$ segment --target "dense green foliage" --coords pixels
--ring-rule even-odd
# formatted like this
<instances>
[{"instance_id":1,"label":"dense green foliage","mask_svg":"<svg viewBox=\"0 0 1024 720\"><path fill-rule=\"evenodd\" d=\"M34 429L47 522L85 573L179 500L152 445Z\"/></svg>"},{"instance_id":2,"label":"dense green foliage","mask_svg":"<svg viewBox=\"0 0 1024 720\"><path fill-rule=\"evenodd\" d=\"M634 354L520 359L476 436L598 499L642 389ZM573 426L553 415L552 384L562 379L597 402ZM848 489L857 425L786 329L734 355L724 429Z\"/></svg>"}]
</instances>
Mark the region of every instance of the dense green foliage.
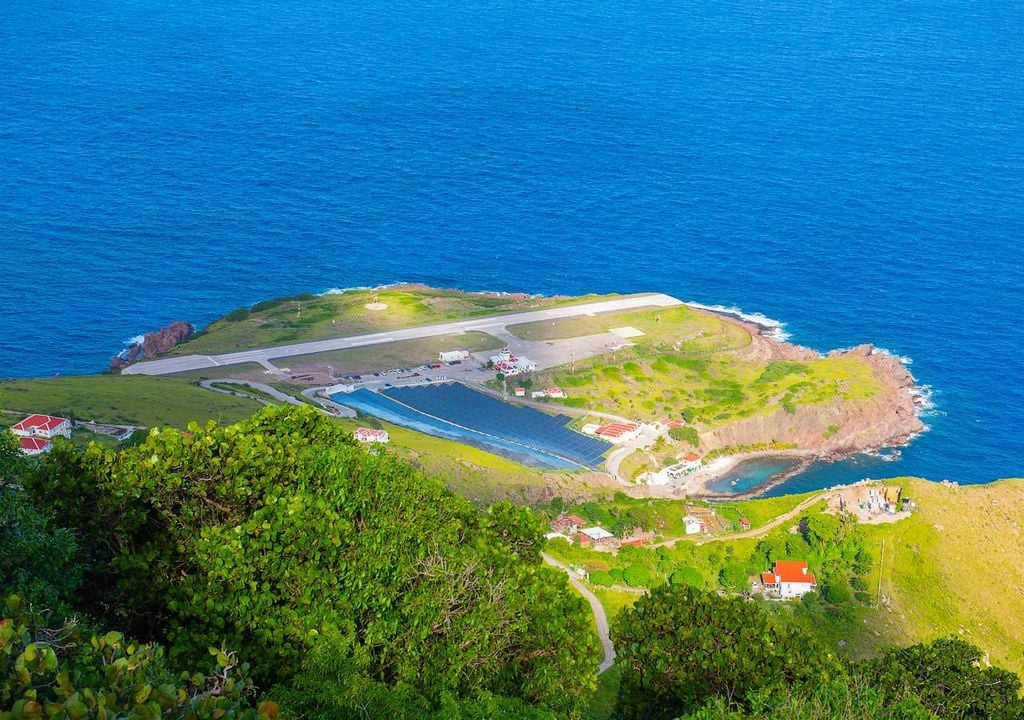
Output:
<instances>
[{"instance_id":1,"label":"dense green foliage","mask_svg":"<svg viewBox=\"0 0 1024 720\"><path fill-rule=\"evenodd\" d=\"M612 635L624 667L619 694L619 711L622 718L670 719L699 708L708 700L719 696L727 703L744 707L748 694L826 680L839 674L842 666L837 658L820 650L808 637L769 618L756 604L703 592L686 585L664 585L654 590L621 615Z\"/></svg>"},{"instance_id":2,"label":"dense green foliage","mask_svg":"<svg viewBox=\"0 0 1024 720\"><path fill-rule=\"evenodd\" d=\"M44 718L123 718L127 720L156 720L161 717L182 720L276 720L278 713L275 703L263 703L256 709L251 708L252 687L246 676L246 669L231 653L211 648L209 654L215 664L210 674L194 673L173 674L167 667L160 646L133 643L115 631L85 638L72 622L56 628L38 627L18 596L0 597L0 720L34 720Z\"/></svg>"},{"instance_id":3,"label":"dense green foliage","mask_svg":"<svg viewBox=\"0 0 1024 720\"><path fill-rule=\"evenodd\" d=\"M148 639L167 639L174 661L195 663L211 645L230 647L251 663L259 681L287 681L322 637L331 636L335 663L351 663L373 681L414 690L436 705L445 697L474 697L482 693L516 697L562 711L576 711L593 685L598 654L583 601L567 592L562 575L535 563L540 531L527 512L503 505L486 517L436 482L386 454L368 454L334 423L311 409L273 408L235 426L190 427L191 437L174 431L153 432L143 444L118 453L91 448L82 454L62 447L26 482L37 498L72 523L88 562L83 595L94 600L88 609L102 620Z\"/></svg>"},{"instance_id":4,"label":"dense green foliage","mask_svg":"<svg viewBox=\"0 0 1024 720\"><path fill-rule=\"evenodd\" d=\"M887 650L881 657L864 663L858 671L883 690L885 696L896 699L916 697L937 716L943 718L1005 720L1024 717L1024 704L1017 698L1022 683L1015 674L1000 668L983 666L981 651L958 637L940 639L933 643Z\"/></svg>"},{"instance_id":5,"label":"dense green foliage","mask_svg":"<svg viewBox=\"0 0 1024 720\"><path fill-rule=\"evenodd\" d=\"M927 644L889 650L877 659L858 662L843 661L795 625L785 625L755 602L726 598L677 584L656 589L622 614L614 635L622 671L616 716L652 720L684 717L688 720L922 720L930 718L1017 720L1024 717L1024 703L1018 697L1021 682L1012 672L985 666L980 650L958 638L946 638Z\"/></svg>"}]
</instances>

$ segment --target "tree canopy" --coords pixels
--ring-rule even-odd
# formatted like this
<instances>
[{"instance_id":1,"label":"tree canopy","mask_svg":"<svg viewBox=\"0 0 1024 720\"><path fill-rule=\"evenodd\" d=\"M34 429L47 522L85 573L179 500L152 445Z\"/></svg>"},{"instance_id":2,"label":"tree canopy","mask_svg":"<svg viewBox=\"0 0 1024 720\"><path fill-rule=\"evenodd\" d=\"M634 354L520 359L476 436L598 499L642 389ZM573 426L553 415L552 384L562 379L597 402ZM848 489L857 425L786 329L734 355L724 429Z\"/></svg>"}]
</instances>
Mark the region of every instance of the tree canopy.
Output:
<instances>
[{"instance_id":1,"label":"tree canopy","mask_svg":"<svg viewBox=\"0 0 1024 720\"><path fill-rule=\"evenodd\" d=\"M575 711L593 686L599 654L583 601L567 590L563 575L535 563L539 532L517 508L505 507L485 516L439 483L388 455L365 453L338 425L309 408L271 408L238 425L155 431L140 445L120 452L59 448L28 482L36 496L72 523L88 560L84 596L96 598L90 611L147 639L167 638L172 659L194 663L211 645L230 647L251 663L255 677L263 683L288 680L323 637L331 637L332 663L352 663L371 681L411 688L432 702L487 693L512 697L564 711Z\"/></svg>"}]
</instances>

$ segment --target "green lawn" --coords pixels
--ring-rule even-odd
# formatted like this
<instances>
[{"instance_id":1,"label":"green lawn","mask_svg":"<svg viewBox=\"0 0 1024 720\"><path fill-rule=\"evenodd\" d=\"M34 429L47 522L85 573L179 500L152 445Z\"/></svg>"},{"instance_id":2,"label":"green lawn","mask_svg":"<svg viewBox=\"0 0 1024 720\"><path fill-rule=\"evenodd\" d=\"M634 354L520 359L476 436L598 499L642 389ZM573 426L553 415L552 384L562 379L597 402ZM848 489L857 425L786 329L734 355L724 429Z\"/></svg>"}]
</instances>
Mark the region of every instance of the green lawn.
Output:
<instances>
[{"instance_id":1,"label":"green lawn","mask_svg":"<svg viewBox=\"0 0 1024 720\"><path fill-rule=\"evenodd\" d=\"M425 325L460 319L547 308L596 300L600 296L566 297L539 297L466 293L461 291L420 288L392 288L376 290L355 290L345 293L319 296L307 295L264 301L252 307L231 312L170 351L170 355L221 353L261 347ZM376 299L388 306L386 310L371 310L364 307Z\"/></svg>"},{"instance_id":2,"label":"green lawn","mask_svg":"<svg viewBox=\"0 0 1024 720\"><path fill-rule=\"evenodd\" d=\"M459 335L408 340L351 349L291 357L277 362L287 364L293 373L312 365L331 365L335 375L365 374L397 367L413 367L435 362L440 352L450 350L465 350L476 352L503 348L506 342L483 332L471 331Z\"/></svg>"},{"instance_id":3,"label":"green lawn","mask_svg":"<svg viewBox=\"0 0 1024 720\"><path fill-rule=\"evenodd\" d=\"M165 425L183 428L191 421L203 422L212 419L227 423L243 419L262 407L253 400L209 391L182 379L139 376L110 375L69 376L56 378L0 380L0 406L6 410L27 413L37 412L113 424L137 424L151 427Z\"/></svg>"}]
</instances>

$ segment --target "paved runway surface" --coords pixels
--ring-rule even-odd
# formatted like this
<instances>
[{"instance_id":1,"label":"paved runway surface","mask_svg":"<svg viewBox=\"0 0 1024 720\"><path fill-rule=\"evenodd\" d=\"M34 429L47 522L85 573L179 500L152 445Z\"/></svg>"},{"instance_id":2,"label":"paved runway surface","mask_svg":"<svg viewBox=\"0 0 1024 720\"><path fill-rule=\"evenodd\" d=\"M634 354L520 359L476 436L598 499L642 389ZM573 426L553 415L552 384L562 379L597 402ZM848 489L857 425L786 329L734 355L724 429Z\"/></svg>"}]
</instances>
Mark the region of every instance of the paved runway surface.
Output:
<instances>
[{"instance_id":1,"label":"paved runway surface","mask_svg":"<svg viewBox=\"0 0 1024 720\"><path fill-rule=\"evenodd\" d=\"M662 293L645 295L521 313L514 313L376 333L323 340L216 355L192 355L141 362L126 367L121 373L129 375L163 375L245 363L258 363L271 368L270 360L407 340L452 335L469 331L484 331L500 329L516 324L652 307L670 307L683 304L678 300Z\"/></svg>"}]
</instances>

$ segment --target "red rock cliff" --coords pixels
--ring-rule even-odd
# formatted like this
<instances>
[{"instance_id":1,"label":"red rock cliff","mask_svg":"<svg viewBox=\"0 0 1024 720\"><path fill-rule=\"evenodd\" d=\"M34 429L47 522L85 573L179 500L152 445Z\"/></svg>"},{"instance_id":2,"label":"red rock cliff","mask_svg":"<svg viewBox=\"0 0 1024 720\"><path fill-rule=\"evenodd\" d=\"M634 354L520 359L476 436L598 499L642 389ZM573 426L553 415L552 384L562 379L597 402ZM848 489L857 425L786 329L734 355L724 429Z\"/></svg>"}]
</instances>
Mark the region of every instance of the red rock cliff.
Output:
<instances>
[{"instance_id":1,"label":"red rock cliff","mask_svg":"<svg viewBox=\"0 0 1024 720\"><path fill-rule=\"evenodd\" d=\"M195 332L195 328L188 322L178 321L171 324L161 330L145 334L141 342L132 345L111 360L111 367L115 369L122 367L137 361L151 358L172 348L189 337Z\"/></svg>"}]
</instances>

